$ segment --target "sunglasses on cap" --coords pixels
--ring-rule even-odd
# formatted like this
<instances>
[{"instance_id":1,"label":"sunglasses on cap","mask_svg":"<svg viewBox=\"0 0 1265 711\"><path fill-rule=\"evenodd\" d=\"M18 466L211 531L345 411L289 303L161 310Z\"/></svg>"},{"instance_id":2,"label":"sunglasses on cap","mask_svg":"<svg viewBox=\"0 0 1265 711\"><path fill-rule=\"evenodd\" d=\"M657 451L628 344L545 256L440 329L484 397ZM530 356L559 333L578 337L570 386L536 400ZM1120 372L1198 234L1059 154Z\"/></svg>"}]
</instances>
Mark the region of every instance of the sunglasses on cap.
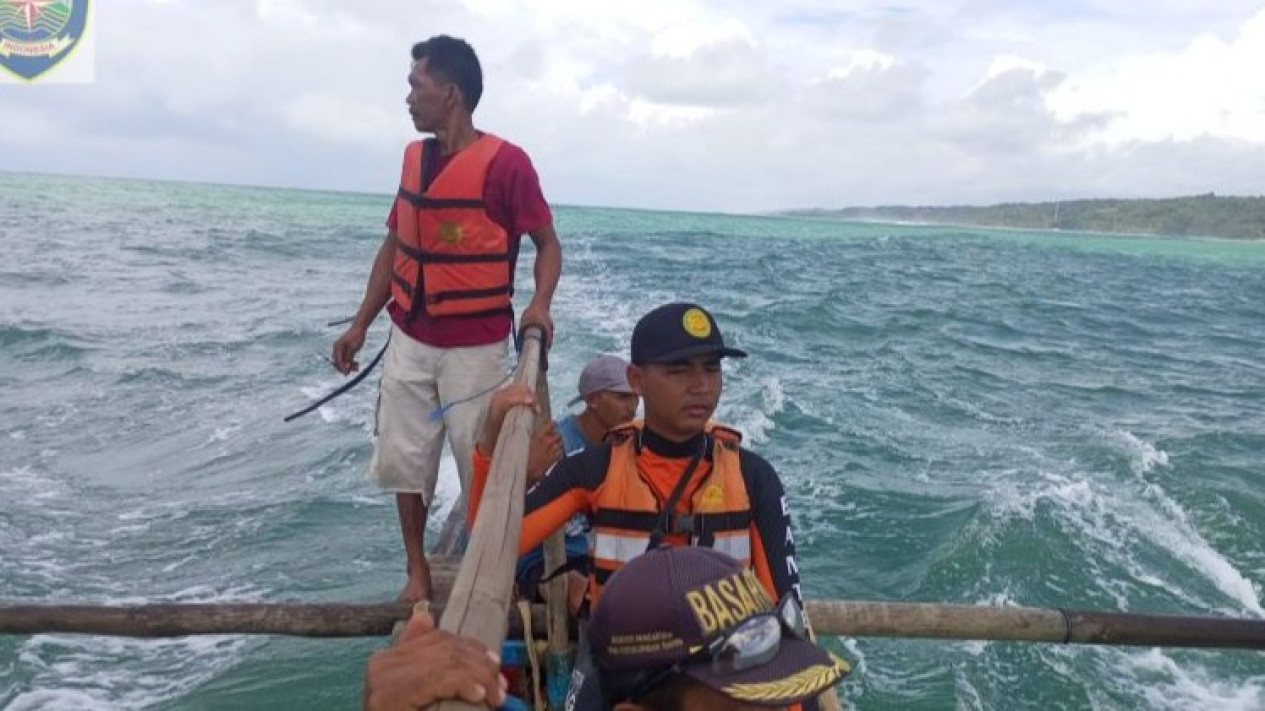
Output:
<instances>
[{"instance_id":1,"label":"sunglasses on cap","mask_svg":"<svg viewBox=\"0 0 1265 711\"><path fill-rule=\"evenodd\" d=\"M629 690L620 700L636 701L646 696L669 678L697 665L709 663L715 674L732 674L766 664L776 658L780 649L784 631L798 638L807 639L804 613L793 595L787 594L778 604L776 609L752 615L732 629L719 634L678 663L646 673L641 680L634 681Z\"/></svg>"}]
</instances>

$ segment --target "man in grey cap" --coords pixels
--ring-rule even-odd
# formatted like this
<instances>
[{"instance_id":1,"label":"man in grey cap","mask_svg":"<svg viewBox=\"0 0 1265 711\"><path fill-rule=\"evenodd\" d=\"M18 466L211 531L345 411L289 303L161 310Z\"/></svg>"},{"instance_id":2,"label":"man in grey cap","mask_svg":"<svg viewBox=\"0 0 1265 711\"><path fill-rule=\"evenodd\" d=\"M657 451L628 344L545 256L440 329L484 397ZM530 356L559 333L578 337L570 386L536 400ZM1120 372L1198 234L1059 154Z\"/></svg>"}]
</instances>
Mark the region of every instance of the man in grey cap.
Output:
<instances>
[{"instance_id":1,"label":"man in grey cap","mask_svg":"<svg viewBox=\"0 0 1265 711\"><path fill-rule=\"evenodd\" d=\"M601 355L587 363L581 373L578 385L578 395L569 402L569 407L583 401L585 409L577 415L566 417L558 423L558 430L563 440L565 453L569 455L594 444L600 443L608 431L633 419L639 403L639 397L632 389L627 379L628 363L615 355Z\"/></svg>"},{"instance_id":2,"label":"man in grey cap","mask_svg":"<svg viewBox=\"0 0 1265 711\"><path fill-rule=\"evenodd\" d=\"M529 484L537 482L562 456L570 456L602 442L608 431L633 419L640 400L627 381L628 363L615 355L601 355L588 362L584 367L579 378L577 395L567 404L571 407L583 401L585 407L579 414L567 416L540 431L532 444L527 472ZM582 600L588 572L587 568L589 521L586 515L576 514L565 523L565 538L567 557L573 571L570 588L574 607ZM521 595L531 601L540 601L540 583L548 571L544 571L543 547L537 547L522 556L517 565L515 578Z\"/></svg>"}]
</instances>

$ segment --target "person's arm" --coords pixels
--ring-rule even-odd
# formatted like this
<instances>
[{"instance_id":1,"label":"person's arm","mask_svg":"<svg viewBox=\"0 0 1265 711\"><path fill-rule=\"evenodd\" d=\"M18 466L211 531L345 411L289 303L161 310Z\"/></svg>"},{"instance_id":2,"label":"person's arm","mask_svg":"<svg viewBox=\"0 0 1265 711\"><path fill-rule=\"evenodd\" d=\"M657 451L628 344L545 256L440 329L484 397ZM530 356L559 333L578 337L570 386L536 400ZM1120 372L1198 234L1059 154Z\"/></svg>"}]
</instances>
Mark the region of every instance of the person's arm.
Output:
<instances>
[{"instance_id":1,"label":"person's arm","mask_svg":"<svg viewBox=\"0 0 1265 711\"><path fill-rule=\"evenodd\" d=\"M436 629L433 617L427 612L415 612L394 646L379 651L372 655L366 667L363 701L365 711L401 711L425 708L438 701L459 699L475 704L486 704L494 708L505 702L507 683L499 673L498 659L476 640L461 637Z\"/></svg>"},{"instance_id":2,"label":"person's arm","mask_svg":"<svg viewBox=\"0 0 1265 711\"><path fill-rule=\"evenodd\" d=\"M775 470L761 457L745 449L740 453L743 476L746 482L753 515L751 530L753 568L775 602L789 592L793 592L802 605L799 569L784 488Z\"/></svg>"},{"instance_id":3,"label":"person's arm","mask_svg":"<svg viewBox=\"0 0 1265 711\"><path fill-rule=\"evenodd\" d=\"M550 468L561 459L564 453L563 440L554 422L548 421L539 426L533 435L529 449L526 485L531 486L539 482Z\"/></svg>"},{"instance_id":4,"label":"person's arm","mask_svg":"<svg viewBox=\"0 0 1265 711\"><path fill-rule=\"evenodd\" d=\"M560 277L562 265L562 248L554 227L552 212L544 196L539 177L528 155L519 147L507 144L498 155L494 166L502 178L504 208L512 235L529 235L535 245L536 255L533 272L535 285L534 297L524 310L519 321L520 329L529 324L536 324L546 329L546 345L552 342L554 326L550 311L553 297Z\"/></svg>"},{"instance_id":5,"label":"person's arm","mask_svg":"<svg viewBox=\"0 0 1265 711\"><path fill-rule=\"evenodd\" d=\"M528 232L536 248L534 268L535 291L531 300L523 312L520 321L523 326L534 324L542 326L546 332L546 344L551 344L553 335L554 325L550 311L553 297L560 278L562 265L562 250L560 242L552 223Z\"/></svg>"},{"instance_id":6,"label":"person's arm","mask_svg":"<svg viewBox=\"0 0 1265 711\"><path fill-rule=\"evenodd\" d=\"M468 499L467 528L472 529L491 468L491 458L505 418L510 409L521 406L530 407L534 413L538 411L534 395L527 387L517 384L512 384L495 392L490 398L483 426L473 452L472 463L471 490Z\"/></svg>"},{"instance_id":7,"label":"person's arm","mask_svg":"<svg viewBox=\"0 0 1265 711\"><path fill-rule=\"evenodd\" d=\"M378 314L391 298L391 284L397 237L394 229L390 229L379 249L373 263L364 296L358 311L351 324L341 337L336 340L333 346L332 359L334 367L345 375L360 368L354 356L363 346L368 329Z\"/></svg>"},{"instance_id":8,"label":"person's arm","mask_svg":"<svg viewBox=\"0 0 1265 711\"><path fill-rule=\"evenodd\" d=\"M543 478L526 492L524 518L519 550L521 555L541 544L548 536L559 529L576 513L591 513L593 496L604 479L609 460L609 447L592 447L572 456L565 457L548 470Z\"/></svg>"},{"instance_id":9,"label":"person's arm","mask_svg":"<svg viewBox=\"0 0 1265 711\"><path fill-rule=\"evenodd\" d=\"M752 452L741 450L741 467L754 514L751 526L752 563L757 575L775 602L792 592L802 609L803 598L789 508L784 487L777 473L767 461ZM811 699L792 707L792 711L821 711L825 708L838 709L838 702L828 705L835 692L829 689L818 698ZM803 615L810 640L816 639L808 617Z\"/></svg>"},{"instance_id":10,"label":"person's arm","mask_svg":"<svg viewBox=\"0 0 1265 711\"><path fill-rule=\"evenodd\" d=\"M587 511L592 492L604 476L605 468L600 469L595 479L586 459L577 457L562 460L546 473L545 477L527 492L518 552L520 556L539 545L549 535L560 527L575 513ZM467 527L473 528L491 467L491 455L506 415L511 408L518 406L536 408L534 396L525 386L512 385L494 393L490 402L483 429L472 456L471 492L468 501Z\"/></svg>"}]
</instances>

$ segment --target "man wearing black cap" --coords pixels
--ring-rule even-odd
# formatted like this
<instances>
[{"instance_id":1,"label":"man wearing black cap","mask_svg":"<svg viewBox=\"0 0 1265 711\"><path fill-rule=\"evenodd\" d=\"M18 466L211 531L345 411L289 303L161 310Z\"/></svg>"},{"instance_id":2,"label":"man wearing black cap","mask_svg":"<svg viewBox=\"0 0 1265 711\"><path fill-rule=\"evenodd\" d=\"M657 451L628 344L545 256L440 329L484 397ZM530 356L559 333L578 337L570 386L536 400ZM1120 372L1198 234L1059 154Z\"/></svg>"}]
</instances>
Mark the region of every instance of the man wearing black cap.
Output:
<instances>
[{"instance_id":1,"label":"man wearing black cap","mask_svg":"<svg viewBox=\"0 0 1265 711\"><path fill-rule=\"evenodd\" d=\"M740 446L740 433L710 422L722 392L722 358L745 357L745 352L727 346L713 317L699 305L673 302L649 312L638 322L633 332L628 382L644 402L645 419L613 430L605 443L559 461L527 494L519 554L533 548L576 513L588 514L594 526L589 596L595 605L606 582L616 570L643 553L662 544L703 546L721 551L751 567L772 600L791 594L800 599L798 570L783 486L775 471L764 459ZM506 411L515 405L535 406L532 394L523 387L512 387L499 391L491 401L482 436L476 446L468 523L473 524L490 465L490 457Z\"/></svg>"}]
</instances>

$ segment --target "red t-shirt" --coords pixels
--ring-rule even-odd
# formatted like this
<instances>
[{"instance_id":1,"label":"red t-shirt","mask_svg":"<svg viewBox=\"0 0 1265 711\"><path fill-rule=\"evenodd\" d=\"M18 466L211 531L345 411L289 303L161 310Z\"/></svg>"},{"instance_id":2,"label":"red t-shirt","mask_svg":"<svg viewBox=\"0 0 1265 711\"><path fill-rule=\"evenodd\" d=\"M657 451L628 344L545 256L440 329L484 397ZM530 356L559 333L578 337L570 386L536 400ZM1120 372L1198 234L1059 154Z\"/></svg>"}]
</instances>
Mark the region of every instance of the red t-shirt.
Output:
<instances>
[{"instance_id":1,"label":"red t-shirt","mask_svg":"<svg viewBox=\"0 0 1265 711\"><path fill-rule=\"evenodd\" d=\"M489 164L484 187L485 209L490 219L506 230L513 259L511 266L512 274L522 235L552 224L552 214L542 192L537 174L527 154L517 146L505 141ZM509 335L512 321L510 313L476 316L431 317L422 310L411 320L406 320L407 314L394 300L388 306L388 312L394 323L409 336L422 343L442 348L477 346L499 342ZM393 203L386 225L393 232L397 227L397 213L400 197ZM438 169L442 170L452 158L440 155Z\"/></svg>"}]
</instances>

